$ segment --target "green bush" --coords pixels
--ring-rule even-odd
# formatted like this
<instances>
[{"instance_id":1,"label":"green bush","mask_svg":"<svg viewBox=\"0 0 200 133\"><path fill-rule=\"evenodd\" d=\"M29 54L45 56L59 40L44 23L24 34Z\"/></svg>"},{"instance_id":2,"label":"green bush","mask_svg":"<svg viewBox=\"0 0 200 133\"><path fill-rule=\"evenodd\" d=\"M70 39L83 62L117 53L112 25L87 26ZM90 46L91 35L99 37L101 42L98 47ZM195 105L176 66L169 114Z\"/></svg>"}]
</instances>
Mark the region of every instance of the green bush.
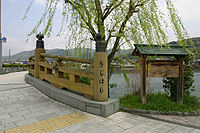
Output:
<instances>
[{"instance_id":1,"label":"green bush","mask_svg":"<svg viewBox=\"0 0 200 133\"><path fill-rule=\"evenodd\" d=\"M170 112L174 111L183 112L190 112L198 110L200 107L200 102L198 98L194 96L186 95L184 95L184 100L183 104L177 103L173 101L171 97L170 97L165 93L158 93L156 94L151 94L147 95L147 100L146 104L142 104L140 98L140 96L133 95L129 95L121 98L120 101L120 106L125 108L134 109L141 109L150 110L154 110L162 112Z\"/></svg>"},{"instance_id":2,"label":"green bush","mask_svg":"<svg viewBox=\"0 0 200 133\"><path fill-rule=\"evenodd\" d=\"M91 82L89 78L85 77L80 77L80 82L90 85Z\"/></svg>"},{"instance_id":3,"label":"green bush","mask_svg":"<svg viewBox=\"0 0 200 133\"><path fill-rule=\"evenodd\" d=\"M30 65L26 64L4 64L1 66L6 67L28 67Z\"/></svg>"},{"instance_id":4,"label":"green bush","mask_svg":"<svg viewBox=\"0 0 200 133\"><path fill-rule=\"evenodd\" d=\"M183 93L186 95L190 95L193 90L194 92L194 85L193 87L194 79L194 72L193 68L192 63L194 59L194 56L187 56L184 60L185 64L184 65L184 84ZM172 100L176 100L177 98L177 88L178 78L163 78L163 84L164 82L163 88L164 88L166 93L174 99Z\"/></svg>"}]
</instances>

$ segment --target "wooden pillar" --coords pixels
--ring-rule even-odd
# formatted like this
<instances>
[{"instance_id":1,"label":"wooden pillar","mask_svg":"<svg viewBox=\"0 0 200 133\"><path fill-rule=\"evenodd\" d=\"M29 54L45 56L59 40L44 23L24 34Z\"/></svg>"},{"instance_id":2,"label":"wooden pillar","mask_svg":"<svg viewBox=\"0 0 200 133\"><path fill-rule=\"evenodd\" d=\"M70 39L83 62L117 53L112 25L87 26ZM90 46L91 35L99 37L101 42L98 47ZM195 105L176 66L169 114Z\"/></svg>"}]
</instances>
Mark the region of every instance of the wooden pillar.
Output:
<instances>
[{"instance_id":1,"label":"wooden pillar","mask_svg":"<svg viewBox=\"0 0 200 133\"><path fill-rule=\"evenodd\" d=\"M62 60L58 59L56 59L57 68L56 75L58 78L64 78L64 73L63 72L59 72L59 67L62 67L63 65Z\"/></svg>"},{"instance_id":2,"label":"wooden pillar","mask_svg":"<svg viewBox=\"0 0 200 133\"><path fill-rule=\"evenodd\" d=\"M108 57L106 52L96 52L94 55L94 100L99 101L107 101L108 99Z\"/></svg>"},{"instance_id":3,"label":"wooden pillar","mask_svg":"<svg viewBox=\"0 0 200 133\"><path fill-rule=\"evenodd\" d=\"M177 102L182 103L183 103L183 89L184 81L183 66L183 59L181 56L179 59L179 77L178 81L177 94Z\"/></svg>"},{"instance_id":4,"label":"wooden pillar","mask_svg":"<svg viewBox=\"0 0 200 133\"><path fill-rule=\"evenodd\" d=\"M39 62L44 61L44 58L40 56L42 55L39 54L44 53L45 53L45 49L44 49L38 48L40 49L35 49L35 63L34 61L35 69L34 67L35 71L34 76L35 78L39 78L39 73L40 69Z\"/></svg>"},{"instance_id":5,"label":"wooden pillar","mask_svg":"<svg viewBox=\"0 0 200 133\"><path fill-rule=\"evenodd\" d=\"M141 55L141 86L140 93L142 104L145 104L146 102L146 55Z\"/></svg>"},{"instance_id":6,"label":"wooden pillar","mask_svg":"<svg viewBox=\"0 0 200 133\"><path fill-rule=\"evenodd\" d=\"M44 58L39 54L44 53L45 53L44 45L44 41L42 39L45 37L43 35L39 34L36 36L38 39L36 42L36 46L34 58L35 58L34 65L34 72L35 70L34 75L35 78L39 78L39 73L40 69L39 62L44 61L45 61L45 58Z\"/></svg>"}]
</instances>

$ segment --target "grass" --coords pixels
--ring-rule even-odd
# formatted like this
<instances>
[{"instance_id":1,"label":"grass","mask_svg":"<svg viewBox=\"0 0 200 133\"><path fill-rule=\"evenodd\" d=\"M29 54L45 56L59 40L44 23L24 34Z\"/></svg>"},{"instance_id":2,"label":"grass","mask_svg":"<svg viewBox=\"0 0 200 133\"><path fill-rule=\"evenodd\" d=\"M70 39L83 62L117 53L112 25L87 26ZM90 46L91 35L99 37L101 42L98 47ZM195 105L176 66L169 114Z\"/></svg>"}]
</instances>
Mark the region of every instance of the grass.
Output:
<instances>
[{"instance_id":1,"label":"grass","mask_svg":"<svg viewBox=\"0 0 200 133\"><path fill-rule=\"evenodd\" d=\"M167 94L163 93L156 93L158 94L153 94L147 95L147 103L145 104L141 104L140 98L139 96L131 95L126 96L121 98L120 101L120 106L125 108L134 109L141 109L150 110L154 110L162 112L170 112L174 111L181 112L190 112L198 110L200 107L200 102L198 98L194 96L185 95L184 98L184 103L182 104L177 103L172 100Z\"/></svg>"},{"instance_id":2,"label":"grass","mask_svg":"<svg viewBox=\"0 0 200 133\"><path fill-rule=\"evenodd\" d=\"M6 67L28 67L30 65L26 64L4 64L1 66Z\"/></svg>"}]
</instances>

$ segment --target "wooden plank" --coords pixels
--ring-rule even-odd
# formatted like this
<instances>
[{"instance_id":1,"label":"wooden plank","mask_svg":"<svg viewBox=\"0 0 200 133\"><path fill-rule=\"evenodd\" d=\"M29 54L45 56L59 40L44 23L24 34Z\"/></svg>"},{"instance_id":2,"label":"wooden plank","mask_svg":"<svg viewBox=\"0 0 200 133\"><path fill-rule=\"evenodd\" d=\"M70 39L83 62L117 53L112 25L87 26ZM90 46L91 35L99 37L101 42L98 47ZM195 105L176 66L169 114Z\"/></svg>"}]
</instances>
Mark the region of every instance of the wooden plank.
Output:
<instances>
[{"instance_id":1,"label":"wooden plank","mask_svg":"<svg viewBox=\"0 0 200 133\"><path fill-rule=\"evenodd\" d=\"M68 75L71 76L69 78L71 82L76 83L76 82L80 82L80 76L74 75L70 75L72 74Z\"/></svg>"},{"instance_id":2,"label":"wooden plank","mask_svg":"<svg viewBox=\"0 0 200 133\"><path fill-rule=\"evenodd\" d=\"M29 73L33 75L34 75L35 70L33 69L29 69Z\"/></svg>"},{"instance_id":3,"label":"wooden plank","mask_svg":"<svg viewBox=\"0 0 200 133\"><path fill-rule=\"evenodd\" d=\"M86 71L74 68L59 67L58 70L58 71L73 75L79 75L77 76L87 77L91 79L94 79L94 74L90 72L86 72Z\"/></svg>"},{"instance_id":4,"label":"wooden plank","mask_svg":"<svg viewBox=\"0 0 200 133\"><path fill-rule=\"evenodd\" d=\"M147 64L147 77L178 77L179 75L179 63L176 61L148 61Z\"/></svg>"},{"instance_id":5,"label":"wooden plank","mask_svg":"<svg viewBox=\"0 0 200 133\"><path fill-rule=\"evenodd\" d=\"M30 61L32 62L29 62L29 65L34 65L34 62Z\"/></svg>"},{"instance_id":6,"label":"wooden plank","mask_svg":"<svg viewBox=\"0 0 200 133\"><path fill-rule=\"evenodd\" d=\"M46 74L45 72L40 72L40 78L44 79L50 82L59 86L61 86L77 92L88 95L92 97L94 96L94 89L89 85L88 85L81 83L72 83L70 80L62 78L59 78L55 76L50 74Z\"/></svg>"},{"instance_id":7,"label":"wooden plank","mask_svg":"<svg viewBox=\"0 0 200 133\"><path fill-rule=\"evenodd\" d=\"M39 62L39 65L45 67L46 68L53 69L54 65L53 64L49 64L45 62Z\"/></svg>"},{"instance_id":8,"label":"wooden plank","mask_svg":"<svg viewBox=\"0 0 200 133\"><path fill-rule=\"evenodd\" d=\"M50 55L48 54L42 53L41 56L50 58L63 60L76 62L83 63L91 64L95 62L94 61L90 59L74 58L76 57L62 56Z\"/></svg>"},{"instance_id":9,"label":"wooden plank","mask_svg":"<svg viewBox=\"0 0 200 133\"><path fill-rule=\"evenodd\" d=\"M140 92L142 104L145 104L146 102L146 57L147 56L143 55L141 57L141 88Z\"/></svg>"}]
</instances>

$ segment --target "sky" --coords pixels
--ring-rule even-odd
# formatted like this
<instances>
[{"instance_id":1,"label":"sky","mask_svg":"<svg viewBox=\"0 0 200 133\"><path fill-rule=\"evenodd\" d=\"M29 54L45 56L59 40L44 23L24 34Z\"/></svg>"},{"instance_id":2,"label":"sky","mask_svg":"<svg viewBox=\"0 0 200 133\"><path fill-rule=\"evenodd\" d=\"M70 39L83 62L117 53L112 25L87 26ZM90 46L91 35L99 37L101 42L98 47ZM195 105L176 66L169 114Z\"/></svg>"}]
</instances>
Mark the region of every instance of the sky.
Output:
<instances>
[{"instance_id":1,"label":"sky","mask_svg":"<svg viewBox=\"0 0 200 133\"><path fill-rule=\"evenodd\" d=\"M23 19L26 9L31 1L32 0L2 0L2 36L5 36L7 39L7 43L3 43L3 56L7 56L9 52L9 48L11 51L11 55L13 55L22 51L27 51L35 49L35 43L36 39L34 36L30 37L26 36L34 27L40 18L44 9L45 4L45 0L35 0L29 13L27 18L24 21ZM190 37L200 37L200 10L199 6L200 4L200 0L172 0L176 7L178 11L180 17L182 18L184 26L185 26L188 32ZM64 36L60 37L55 37L56 33L54 33L50 38L46 38L44 39L45 43L45 48L48 49L60 48L65 49L66 45L66 40ZM60 25L61 18L60 14L62 13L61 11L61 7L59 4L59 8L56 16L56 20L54 22L54 29L59 29ZM169 41L177 40L176 39L176 38L172 31L168 30ZM29 39L28 43L26 40ZM162 7L162 2L161 4L161 9ZM162 1L164 0L159 0Z\"/></svg>"}]
</instances>

